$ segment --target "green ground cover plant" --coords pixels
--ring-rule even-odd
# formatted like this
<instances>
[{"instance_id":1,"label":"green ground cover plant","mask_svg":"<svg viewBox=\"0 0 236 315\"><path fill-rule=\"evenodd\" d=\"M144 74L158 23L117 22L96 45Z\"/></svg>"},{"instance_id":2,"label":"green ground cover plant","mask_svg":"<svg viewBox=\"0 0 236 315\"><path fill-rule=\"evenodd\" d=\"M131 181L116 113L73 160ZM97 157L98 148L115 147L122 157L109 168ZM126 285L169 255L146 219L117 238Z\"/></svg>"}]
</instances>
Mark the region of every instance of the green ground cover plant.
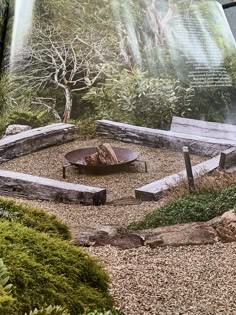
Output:
<instances>
[{"instance_id":1,"label":"green ground cover plant","mask_svg":"<svg viewBox=\"0 0 236 315\"><path fill-rule=\"evenodd\" d=\"M151 213L146 216L143 221L131 223L129 226L129 229L134 230L153 228L170 225L193 222L202 222L207 221L215 217L223 214L226 210L233 209L236 205L236 185L234 184L229 187L225 188L218 192L212 190L207 192L199 193L192 194L181 197L171 202L156 209Z\"/></svg>"},{"instance_id":2,"label":"green ground cover plant","mask_svg":"<svg viewBox=\"0 0 236 315\"><path fill-rule=\"evenodd\" d=\"M27 227L33 228L37 231L41 232L45 232L51 236L55 236L65 240L69 240L71 238L71 234L68 228L65 224L61 222L54 216L33 208L26 205L21 205L17 203L10 199L4 198L0 198L0 220L6 220L11 221L18 222Z\"/></svg>"},{"instance_id":3,"label":"green ground cover plant","mask_svg":"<svg viewBox=\"0 0 236 315\"><path fill-rule=\"evenodd\" d=\"M108 283L109 279L103 269L99 266L95 260L79 248L72 245L67 242L40 232L34 230L14 221L0 220L0 257L2 257L8 269L9 275L9 282L13 285L11 294L14 299L14 303L7 303L4 310L0 310L0 315L23 315L36 308L39 309L48 305L60 305L69 311L70 315L76 315L83 314L88 310L100 310L112 308L112 300L108 292Z\"/></svg>"}]
</instances>

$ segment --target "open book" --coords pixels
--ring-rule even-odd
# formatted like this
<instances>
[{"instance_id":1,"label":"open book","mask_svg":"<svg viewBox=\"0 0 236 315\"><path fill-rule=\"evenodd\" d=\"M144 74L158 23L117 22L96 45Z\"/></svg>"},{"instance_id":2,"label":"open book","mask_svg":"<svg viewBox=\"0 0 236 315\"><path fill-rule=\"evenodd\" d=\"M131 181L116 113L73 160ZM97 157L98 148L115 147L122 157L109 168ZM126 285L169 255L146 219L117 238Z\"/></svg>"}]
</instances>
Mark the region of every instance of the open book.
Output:
<instances>
[{"instance_id":1,"label":"open book","mask_svg":"<svg viewBox=\"0 0 236 315\"><path fill-rule=\"evenodd\" d=\"M71 118L77 119L93 117L106 118L125 121L141 125L167 128L169 118L172 114L194 118L236 123L234 115L236 108L235 78L236 60L236 43L226 18L221 4L214 0L139 0L111 0L26 0L0 0L0 24L1 90L4 95L0 108L3 116L8 111L35 111L39 113L46 113L53 119L66 121Z\"/></svg>"}]
</instances>

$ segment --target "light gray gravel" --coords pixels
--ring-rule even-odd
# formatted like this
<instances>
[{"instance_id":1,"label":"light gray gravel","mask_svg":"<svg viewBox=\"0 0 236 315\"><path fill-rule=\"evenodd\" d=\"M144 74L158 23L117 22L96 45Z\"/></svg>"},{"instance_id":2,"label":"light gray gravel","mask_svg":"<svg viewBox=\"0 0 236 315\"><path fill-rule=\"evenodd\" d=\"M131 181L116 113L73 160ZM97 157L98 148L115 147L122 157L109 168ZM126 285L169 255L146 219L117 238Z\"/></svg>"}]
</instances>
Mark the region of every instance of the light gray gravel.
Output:
<instances>
[{"instance_id":1,"label":"light gray gravel","mask_svg":"<svg viewBox=\"0 0 236 315\"><path fill-rule=\"evenodd\" d=\"M108 142L115 146L118 146L132 149L140 153L140 160L147 161L148 167L148 173L140 172L131 173L125 172L103 176L93 176L79 175L75 169L68 169L68 174L67 181L82 184L107 188L108 194L108 200L110 200L130 195L134 196L134 189L166 176L170 175L182 170L184 167L184 160L181 152L176 152L163 149L158 149L112 141L109 140ZM55 179L62 180L62 167L64 160L64 155L68 152L79 148L95 146L103 141L96 139L91 140L80 140L59 146L55 146L8 162L1 165L1 169L16 171ZM204 158L193 155L192 160L193 164L201 162ZM138 170L142 171L143 169L140 165Z\"/></svg>"},{"instance_id":2,"label":"light gray gravel","mask_svg":"<svg viewBox=\"0 0 236 315\"><path fill-rule=\"evenodd\" d=\"M163 203L163 201L157 202L146 202L140 205L125 206L121 206L117 207L107 205L98 207L92 206L85 206L73 204L66 204L43 201L32 200L16 199L21 203L27 203L27 204L37 208L42 209L50 213L55 215L64 222L69 225L71 231L75 234L77 233L80 227L96 227L97 224L106 225L112 224L125 226L134 221L140 220L148 213Z\"/></svg>"},{"instance_id":3,"label":"light gray gravel","mask_svg":"<svg viewBox=\"0 0 236 315\"><path fill-rule=\"evenodd\" d=\"M225 315L236 314L236 243L224 244L220 243L215 245L163 248L159 248L154 250L146 247L142 247L138 249L121 251L113 247L97 248L90 248L88 251L103 261L112 280L111 292L116 302L127 315L205 315L214 315L223 314Z\"/></svg>"},{"instance_id":4,"label":"light gray gravel","mask_svg":"<svg viewBox=\"0 0 236 315\"><path fill-rule=\"evenodd\" d=\"M112 280L110 289L117 305L128 315L216 315L220 314L229 315L236 315L236 243L229 244L219 244L207 246L181 247L151 249L146 247L122 251L113 247L102 247L85 249L103 262ZM100 177L96 176L77 176L74 172L69 172L68 181L107 187L109 200L133 194L134 188L179 171L184 167L181 153L113 142L112 144L135 149L141 153L141 159L148 161L149 173L124 173ZM58 204L50 202L18 200L55 214L70 226L71 230L76 233L81 226L94 226L99 223L104 225L111 224L127 225L129 222L139 220L163 202L149 202L138 205L114 207L108 205L100 207ZM68 151L81 147L97 145L100 141L95 139L87 141L77 141L73 143L47 149L12 161L0 166L3 168L62 180L61 171L64 155ZM200 162L203 158L193 157L193 164Z\"/></svg>"},{"instance_id":5,"label":"light gray gravel","mask_svg":"<svg viewBox=\"0 0 236 315\"><path fill-rule=\"evenodd\" d=\"M148 173L129 173L125 172L103 176L94 176L78 175L74 169L69 170L67 181L83 184L107 188L108 201L118 198L128 196L134 196L134 189L163 177L177 172L183 169L184 163L182 153L162 149L158 149L112 141L107 141L114 146L118 146L132 149L140 153L140 159L147 161L148 165ZM163 201L157 202L146 202L140 205L133 205L116 207L107 205L99 207L90 206L74 205L56 204L51 202L35 201L28 201L31 205L42 208L51 213L55 214L70 226L72 232L76 233L81 226L88 226L92 227L98 224L109 225L109 224L126 225L134 221L140 220L148 213L160 205ZM3 164L2 163L0 168L14 171L61 180L63 180L62 175L62 167L64 160L64 155L68 152L79 148L95 146L102 142L100 139L92 139L88 140L80 140L59 146L54 146L44 150L28 155L21 157ZM201 162L204 158L197 156L192 157L193 164Z\"/></svg>"}]
</instances>

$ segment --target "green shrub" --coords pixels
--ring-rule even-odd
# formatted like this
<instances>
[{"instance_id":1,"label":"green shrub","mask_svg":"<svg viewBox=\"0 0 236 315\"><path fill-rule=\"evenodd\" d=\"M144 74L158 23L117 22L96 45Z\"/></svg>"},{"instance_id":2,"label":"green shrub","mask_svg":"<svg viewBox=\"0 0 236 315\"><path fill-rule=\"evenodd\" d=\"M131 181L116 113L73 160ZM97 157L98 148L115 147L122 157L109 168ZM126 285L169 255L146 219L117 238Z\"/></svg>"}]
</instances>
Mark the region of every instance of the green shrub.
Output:
<instances>
[{"instance_id":1,"label":"green shrub","mask_svg":"<svg viewBox=\"0 0 236 315\"><path fill-rule=\"evenodd\" d=\"M94 117L90 116L92 117L86 118L82 117L82 118L76 121L76 125L78 126L79 130L79 135L87 136L90 137L94 137L96 134L96 121L95 117Z\"/></svg>"},{"instance_id":2,"label":"green shrub","mask_svg":"<svg viewBox=\"0 0 236 315\"><path fill-rule=\"evenodd\" d=\"M192 89L181 85L178 81L171 79L151 78L148 74L137 69L130 70L124 69L121 71L107 68L107 77L104 83L99 84L95 87L91 88L82 99L94 103L98 118L110 119L149 127L160 128L168 128L170 124L173 115L184 116L191 110L190 102L192 97Z\"/></svg>"},{"instance_id":3,"label":"green shrub","mask_svg":"<svg viewBox=\"0 0 236 315\"><path fill-rule=\"evenodd\" d=\"M205 193L199 194L193 194L182 197L159 208L155 210L151 213L146 216L143 221L131 223L128 228L135 230L152 228L169 225L193 222L207 221L217 216L222 215L226 211L235 207L236 205L236 184L229 187L224 189L220 193L212 192Z\"/></svg>"},{"instance_id":4,"label":"green shrub","mask_svg":"<svg viewBox=\"0 0 236 315\"><path fill-rule=\"evenodd\" d=\"M52 236L56 236L66 240L70 239L71 235L69 230L67 226L59 221L55 216L47 214L43 211L38 210L25 205L21 205L11 200L3 198L0 198L0 221L1 219L18 222L26 226L34 229L40 232L44 232Z\"/></svg>"},{"instance_id":5,"label":"green shrub","mask_svg":"<svg viewBox=\"0 0 236 315\"><path fill-rule=\"evenodd\" d=\"M40 309L46 305L60 305L68 310L71 315L76 315L83 314L86 309L110 309L112 305L112 301L108 293L108 278L106 274L99 265L82 250L68 243L57 238L51 238L47 234L38 232L32 229L15 222L11 222L4 220L0 222L0 257L3 257L5 263L8 267L10 276L10 281L13 285L13 289L12 294L15 299L15 303L9 306L7 315L22 315L36 308Z\"/></svg>"},{"instance_id":6,"label":"green shrub","mask_svg":"<svg viewBox=\"0 0 236 315\"><path fill-rule=\"evenodd\" d=\"M60 306L48 306L48 307L40 309L41 310L35 309L35 310L30 312L28 315L70 315L67 310L66 310ZM27 315L26 313L25 315Z\"/></svg>"},{"instance_id":7,"label":"green shrub","mask_svg":"<svg viewBox=\"0 0 236 315\"><path fill-rule=\"evenodd\" d=\"M203 120L210 121L220 122L224 123L226 119L230 114L232 110L231 88L225 87L220 88L210 87L204 88L195 88L193 96L191 102L191 112L187 113L186 117L190 118Z\"/></svg>"},{"instance_id":8,"label":"green shrub","mask_svg":"<svg viewBox=\"0 0 236 315\"><path fill-rule=\"evenodd\" d=\"M33 128L35 128L46 125L49 122L48 111L34 112L36 113L29 111L13 111L13 112L9 114L8 121L9 124L13 124L28 125L32 127Z\"/></svg>"},{"instance_id":9,"label":"green shrub","mask_svg":"<svg viewBox=\"0 0 236 315\"><path fill-rule=\"evenodd\" d=\"M14 300L11 295L12 287L12 285L8 283L9 281L9 274L7 268L3 262L2 258L1 260L0 258L0 314L3 315L7 314L8 308L14 301Z\"/></svg>"}]
</instances>

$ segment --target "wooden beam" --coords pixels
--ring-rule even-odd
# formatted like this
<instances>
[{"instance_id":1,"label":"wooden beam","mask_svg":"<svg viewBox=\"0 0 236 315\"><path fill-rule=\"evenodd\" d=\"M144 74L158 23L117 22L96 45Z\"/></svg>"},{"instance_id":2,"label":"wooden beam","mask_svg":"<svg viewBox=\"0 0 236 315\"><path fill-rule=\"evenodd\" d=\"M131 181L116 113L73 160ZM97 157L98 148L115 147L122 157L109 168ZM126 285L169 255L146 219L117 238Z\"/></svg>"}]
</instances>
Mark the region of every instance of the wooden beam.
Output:
<instances>
[{"instance_id":1,"label":"wooden beam","mask_svg":"<svg viewBox=\"0 0 236 315\"><path fill-rule=\"evenodd\" d=\"M184 170L176 174L168 176L160 180L151 183L135 190L135 196L136 198L144 201L159 200L167 190L168 191L172 187L176 186L182 181L186 179L186 171ZM201 163L195 166L193 166L192 170L194 178L197 178L207 173L211 172L219 167L220 155L215 157ZM232 149L222 152L227 156L231 157Z\"/></svg>"},{"instance_id":2,"label":"wooden beam","mask_svg":"<svg viewBox=\"0 0 236 315\"><path fill-rule=\"evenodd\" d=\"M0 140L0 162L4 162L42 149L46 148L53 145L57 145L72 141L76 138L76 131L75 126L70 124L59 123L43 127L37 128L30 130L14 135L6 137Z\"/></svg>"},{"instance_id":3,"label":"wooden beam","mask_svg":"<svg viewBox=\"0 0 236 315\"><path fill-rule=\"evenodd\" d=\"M222 152L221 151L220 158L219 167L222 169L229 168L235 166L236 166L236 147L233 147L229 149Z\"/></svg>"},{"instance_id":4,"label":"wooden beam","mask_svg":"<svg viewBox=\"0 0 236 315\"><path fill-rule=\"evenodd\" d=\"M172 119L171 130L173 132L181 133L210 138L221 139L232 141L236 143L236 125L224 124L222 123L210 122L179 117L174 116Z\"/></svg>"},{"instance_id":5,"label":"wooden beam","mask_svg":"<svg viewBox=\"0 0 236 315\"><path fill-rule=\"evenodd\" d=\"M196 154L206 156L214 156L218 154L222 151L232 147L232 146L236 146L236 141L229 140L225 140L213 138L180 133L175 132L148 128L135 126L127 124L105 120L98 120L96 123L96 133L98 137L103 137L120 141L154 147L159 148L166 147L164 148L182 151L183 146L188 146L190 154Z\"/></svg>"},{"instance_id":6,"label":"wooden beam","mask_svg":"<svg viewBox=\"0 0 236 315\"><path fill-rule=\"evenodd\" d=\"M24 174L10 171L0 170L0 194L10 196L25 197L29 199L36 199L45 200L68 203L77 203L87 205L96 205L105 204L106 200L106 190L101 188L87 186L69 183L50 179L41 177Z\"/></svg>"}]
</instances>

